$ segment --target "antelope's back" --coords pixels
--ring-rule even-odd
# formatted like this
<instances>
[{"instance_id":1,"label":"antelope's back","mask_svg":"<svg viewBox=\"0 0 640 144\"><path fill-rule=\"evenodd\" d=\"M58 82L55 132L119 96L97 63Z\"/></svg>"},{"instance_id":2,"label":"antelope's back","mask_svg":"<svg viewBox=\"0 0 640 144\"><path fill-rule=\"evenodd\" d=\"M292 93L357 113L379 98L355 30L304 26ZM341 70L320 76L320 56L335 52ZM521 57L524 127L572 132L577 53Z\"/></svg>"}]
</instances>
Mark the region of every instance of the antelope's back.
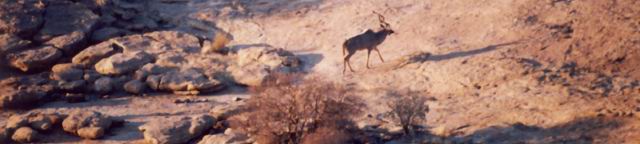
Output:
<instances>
[{"instance_id":1,"label":"antelope's back","mask_svg":"<svg viewBox=\"0 0 640 144\"><path fill-rule=\"evenodd\" d=\"M355 49L353 48L359 49L366 48L374 46L376 42L373 42L376 40L375 35L375 33L371 30L370 29L365 32L361 34L351 38L346 41L345 42L343 45L348 48Z\"/></svg>"}]
</instances>

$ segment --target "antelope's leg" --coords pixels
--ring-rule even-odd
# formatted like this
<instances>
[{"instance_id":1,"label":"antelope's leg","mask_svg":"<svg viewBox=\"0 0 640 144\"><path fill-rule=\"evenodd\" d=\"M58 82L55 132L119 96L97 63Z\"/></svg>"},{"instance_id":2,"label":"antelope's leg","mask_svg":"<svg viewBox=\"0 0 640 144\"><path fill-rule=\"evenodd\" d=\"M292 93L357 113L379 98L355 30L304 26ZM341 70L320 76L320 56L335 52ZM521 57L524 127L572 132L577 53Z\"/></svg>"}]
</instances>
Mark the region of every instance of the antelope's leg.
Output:
<instances>
[{"instance_id":1,"label":"antelope's leg","mask_svg":"<svg viewBox=\"0 0 640 144\"><path fill-rule=\"evenodd\" d=\"M381 61L384 62L384 61L377 47L373 49L378 53L376 54L378 54Z\"/></svg>"},{"instance_id":2,"label":"antelope's leg","mask_svg":"<svg viewBox=\"0 0 640 144\"><path fill-rule=\"evenodd\" d=\"M346 58L343 62L343 73L342 71L343 75L346 71Z\"/></svg>"},{"instance_id":3,"label":"antelope's leg","mask_svg":"<svg viewBox=\"0 0 640 144\"><path fill-rule=\"evenodd\" d=\"M371 49L368 49L367 60L366 65L367 69L371 68L369 66L369 59L371 51Z\"/></svg>"},{"instance_id":4,"label":"antelope's leg","mask_svg":"<svg viewBox=\"0 0 640 144\"><path fill-rule=\"evenodd\" d=\"M349 67L351 72L355 72L352 67L349 61L347 62L348 66Z\"/></svg>"},{"instance_id":5,"label":"antelope's leg","mask_svg":"<svg viewBox=\"0 0 640 144\"><path fill-rule=\"evenodd\" d=\"M353 53L349 53L348 55L344 57L344 62L343 66L344 64L343 69L343 74L346 70L347 65L349 67L351 72L354 72L353 68L351 67L349 59L353 56Z\"/></svg>"}]
</instances>

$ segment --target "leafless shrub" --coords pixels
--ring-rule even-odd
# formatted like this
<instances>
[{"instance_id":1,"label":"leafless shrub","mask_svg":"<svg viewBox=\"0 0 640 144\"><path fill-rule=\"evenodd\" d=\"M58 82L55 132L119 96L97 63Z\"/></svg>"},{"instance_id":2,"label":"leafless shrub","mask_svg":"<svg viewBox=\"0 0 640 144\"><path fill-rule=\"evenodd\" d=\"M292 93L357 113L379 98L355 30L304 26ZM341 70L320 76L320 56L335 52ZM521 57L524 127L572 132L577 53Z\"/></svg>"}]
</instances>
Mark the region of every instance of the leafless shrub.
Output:
<instances>
[{"instance_id":1,"label":"leafless shrub","mask_svg":"<svg viewBox=\"0 0 640 144\"><path fill-rule=\"evenodd\" d=\"M399 122L402 127L404 134L407 135L414 136L415 132L413 126L417 125L421 122L426 120L426 115L429 110L427 103L426 105L427 98L419 92L402 92L404 93L393 92L392 95L394 97L387 105L390 110L389 113L397 122Z\"/></svg>"},{"instance_id":2,"label":"leafless shrub","mask_svg":"<svg viewBox=\"0 0 640 144\"><path fill-rule=\"evenodd\" d=\"M318 137L317 134L332 134L327 130L340 130L347 129L351 121L351 117L360 112L363 105L360 100L349 94L348 90L339 84L324 81L318 78L311 78L304 80L300 75L284 74L279 74L270 79L261 87L253 88L251 91L254 96L248 100L241 114L247 117L245 120L240 122L232 123L232 127L237 127L254 136L259 143L301 143L307 136Z\"/></svg>"}]
</instances>

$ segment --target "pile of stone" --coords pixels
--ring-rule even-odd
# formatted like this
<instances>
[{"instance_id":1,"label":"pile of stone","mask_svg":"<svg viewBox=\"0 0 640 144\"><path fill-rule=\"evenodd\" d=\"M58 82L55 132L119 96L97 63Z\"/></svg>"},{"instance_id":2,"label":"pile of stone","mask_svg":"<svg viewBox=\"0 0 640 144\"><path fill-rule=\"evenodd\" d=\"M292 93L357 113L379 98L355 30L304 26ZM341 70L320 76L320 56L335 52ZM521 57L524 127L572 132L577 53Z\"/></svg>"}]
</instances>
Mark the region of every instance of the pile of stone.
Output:
<instances>
[{"instance_id":1,"label":"pile of stone","mask_svg":"<svg viewBox=\"0 0 640 144\"><path fill-rule=\"evenodd\" d=\"M52 95L55 90L55 86L45 76L41 75L33 75L31 76L13 77L0 81L0 109L5 109L28 108L37 105L40 103L55 99Z\"/></svg>"},{"instance_id":2,"label":"pile of stone","mask_svg":"<svg viewBox=\"0 0 640 144\"><path fill-rule=\"evenodd\" d=\"M4 128L0 129L0 143L8 143L12 141L23 143L30 143L37 142L42 139L44 135L41 133L49 133L54 130L54 128L62 127L64 131L86 139L96 139L102 137L107 130L111 127L112 119L109 117L100 113L91 111L85 112L75 112L68 115L53 113L48 113L32 112L21 115L10 116Z\"/></svg>"},{"instance_id":3,"label":"pile of stone","mask_svg":"<svg viewBox=\"0 0 640 144\"><path fill-rule=\"evenodd\" d=\"M223 42L211 42L219 38L208 38L179 30L157 30L161 29L170 29L169 16L152 12L143 8L150 5L163 5L163 2L128 0L111 0L107 1L89 0L62 0L56 1L34 0L19 0L17 1L1 1L0 7L7 10L0 12L0 31L5 32L0 35L0 57L12 67L19 70L32 73L41 72L39 81L24 81L4 82L9 93L0 94L0 108L9 108L35 104L48 99L55 99L54 93L64 96L69 102L81 102L86 94L97 94L104 95L112 93L123 92L139 95L151 92L169 92L181 95L196 95L224 90L228 85L260 86L266 77L277 72L294 72L300 68L300 61L289 51L268 47L254 47L239 49L225 48L224 54L217 51L204 53L203 50L222 47L229 42L228 34L220 31L215 37L225 37Z\"/></svg>"},{"instance_id":4,"label":"pile of stone","mask_svg":"<svg viewBox=\"0 0 640 144\"><path fill-rule=\"evenodd\" d=\"M4 138L0 138L4 141L1 142L8 142L9 137L14 141L24 143L37 142L41 137L40 133L42 132L51 131L54 126L60 124L65 117L66 116L55 113L48 114L42 113L27 113L29 114L10 116L7 123L0 133L5 133L0 135L4 135Z\"/></svg>"}]
</instances>

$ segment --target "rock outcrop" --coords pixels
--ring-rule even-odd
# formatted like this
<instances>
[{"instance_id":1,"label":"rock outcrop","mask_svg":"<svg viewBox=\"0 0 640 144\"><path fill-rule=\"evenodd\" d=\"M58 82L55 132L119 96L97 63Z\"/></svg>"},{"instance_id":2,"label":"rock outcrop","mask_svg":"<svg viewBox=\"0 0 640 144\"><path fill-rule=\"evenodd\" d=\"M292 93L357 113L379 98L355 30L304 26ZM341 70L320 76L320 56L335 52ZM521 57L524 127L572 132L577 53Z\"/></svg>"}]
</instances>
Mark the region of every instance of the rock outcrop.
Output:
<instances>
[{"instance_id":1,"label":"rock outcrop","mask_svg":"<svg viewBox=\"0 0 640 144\"><path fill-rule=\"evenodd\" d=\"M37 33L38 29L42 24L44 22L44 18L42 16L46 7L37 1L12 0L10 1L0 1L0 9L3 9L0 12L0 33L14 34L23 37L30 37Z\"/></svg>"}]
</instances>

